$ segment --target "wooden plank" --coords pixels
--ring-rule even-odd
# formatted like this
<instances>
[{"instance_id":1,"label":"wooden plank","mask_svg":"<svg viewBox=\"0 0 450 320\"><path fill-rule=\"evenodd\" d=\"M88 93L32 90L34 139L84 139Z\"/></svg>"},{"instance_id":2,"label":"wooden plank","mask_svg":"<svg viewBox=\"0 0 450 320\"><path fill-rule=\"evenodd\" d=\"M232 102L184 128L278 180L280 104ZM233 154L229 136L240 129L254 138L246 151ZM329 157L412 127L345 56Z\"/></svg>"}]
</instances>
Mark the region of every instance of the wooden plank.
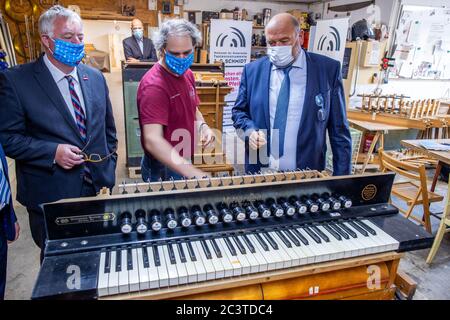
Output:
<instances>
[{"instance_id":1,"label":"wooden plank","mask_svg":"<svg viewBox=\"0 0 450 320\"><path fill-rule=\"evenodd\" d=\"M395 279L395 284L400 292L402 293L407 300L412 300L413 297L415 293L417 287L417 283L403 271L398 271L398 272Z\"/></svg>"}]
</instances>

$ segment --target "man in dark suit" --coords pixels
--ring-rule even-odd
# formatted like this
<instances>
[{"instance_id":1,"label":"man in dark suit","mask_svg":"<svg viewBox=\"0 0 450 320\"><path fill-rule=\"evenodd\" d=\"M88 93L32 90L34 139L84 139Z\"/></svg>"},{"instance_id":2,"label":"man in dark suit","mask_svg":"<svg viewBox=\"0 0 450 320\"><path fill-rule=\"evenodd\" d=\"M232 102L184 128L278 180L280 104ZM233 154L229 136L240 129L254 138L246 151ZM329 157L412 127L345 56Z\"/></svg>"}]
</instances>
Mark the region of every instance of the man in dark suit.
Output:
<instances>
[{"instance_id":1,"label":"man in dark suit","mask_svg":"<svg viewBox=\"0 0 450 320\"><path fill-rule=\"evenodd\" d=\"M303 34L296 19L285 12L273 17L267 26L265 32L268 44L268 56L246 65L243 71L238 96L232 111L232 118L239 135L244 138L246 143L245 156L246 172L257 172L266 167L275 170L313 169L320 170L325 169L326 133L328 133L333 154L333 175L346 175L351 173L351 139L346 114L345 100L341 76L340 63L324 56L302 51Z\"/></svg>"},{"instance_id":2,"label":"man in dark suit","mask_svg":"<svg viewBox=\"0 0 450 320\"><path fill-rule=\"evenodd\" d=\"M33 239L42 250L45 245L45 235L43 213L39 205L65 198L93 196L103 187L113 188L115 182L116 154L117 142L115 124L106 81L99 71L79 63L84 55L83 35L81 18L75 13L60 6L54 6L44 13L39 20L40 39L46 53L34 62L19 66L0 73L0 140L3 145L6 155L16 160L17 189L17 200L27 207Z\"/></svg>"},{"instance_id":3,"label":"man in dark suit","mask_svg":"<svg viewBox=\"0 0 450 320\"><path fill-rule=\"evenodd\" d=\"M127 62L152 61L157 61L156 51L151 39L144 37L143 30L143 26L142 22L138 19L133 19L131 26L132 36L127 38L123 40L124 54Z\"/></svg>"},{"instance_id":4,"label":"man in dark suit","mask_svg":"<svg viewBox=\"0 0 450 320\"><path fill-rule=\"evenodd\" d=\"M13 207L13 204L11 194L11 189L8 174L8 166L2 146L0 145L0 300L4 300L6 282L7 260L7 256L8 244L18 239L20 230L19 224L17 221Z\"/></svg>"}]
</instances>

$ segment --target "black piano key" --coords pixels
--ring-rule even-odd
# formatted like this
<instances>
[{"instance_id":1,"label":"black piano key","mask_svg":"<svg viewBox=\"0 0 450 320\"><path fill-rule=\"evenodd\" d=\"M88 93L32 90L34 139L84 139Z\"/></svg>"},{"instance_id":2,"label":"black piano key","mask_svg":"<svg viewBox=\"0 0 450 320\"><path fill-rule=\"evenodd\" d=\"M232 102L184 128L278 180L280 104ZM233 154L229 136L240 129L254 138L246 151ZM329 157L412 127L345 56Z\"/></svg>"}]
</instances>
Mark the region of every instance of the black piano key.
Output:
<instances>
[{"instance_id":1,"label":"black piano key","mask_svg":"<svg viewBox=\"0 0 450 320\"><path fill-rule=\"evenodd\" d=\"M346 232L341 229L343 228L340 228L337 224L331 223L329 224L331 228L332 228L337 232L344 238L348 240L350 237Z\"/></svg>"},{"instance_id":2,"label":"black piano key","mask_svg":"<svg viewBox=\"0 0 450 320\"><path fill-rule=\"evenodd\" d=\"M148 247L144 246L140 249L142 249L143 258L143 262L144 268L148 268L150 267L148 254L147 249L147 248Z\"/></svg>"},{"instance_id":3,"label":"black piano key","mask_svg":"<svg viewBox=\"0 0 450 320\"><path fill-rule=\"evenodd\" d=\"M173 250L172 244L170 242L168 245L167 243L169 257L171 265L172 264L176 264L175 254Z\"/></svg>"},{"instance_id":4,"label":"black piano key","mask_svg":"<svg viewBox=\"0 0 450 320\"><path fill-rule=\"evenodd\" d=\"M111 263L111 252L110 250L106 250L105 253L105 264L104 273L110 273Z\"/></svg>"},{"instance_id":5,"label":"black piano key","mask_svg":"<svg viewBox=\"0 0 450 320\"><path fill-rule=\"evenodd\" d=\"M211 239L211 243L214 251L215 251L216 255L218 258L222 258L222 254L220 249L215 239Z\"/></svg>"},{"instance_id":6,"label":"black piano key","mask_svg":"<svg viewBox=\"0 0 450 320\"><path fill-rule=\"evenodd\" d=\"M315 234L310 228L305 226L304 228L303 226L303 230L317 243L320 244L321 242L321 241L320 237Z\"/></svg>"},{"instance_id":7,"label":"black piano key","mask_svg":"<svg viewBox=\"0 0 450 320\"><path fill-rule=\"evenodd\" d=\"M244 240L244 241L249 249L251 253L256 253L256 251L253 245L250 240L247 236L248 235L243 234L242 237Z\"/></svg>"},{"instance_id":8,"label":"black piano key","mask_svg":"<svg viewBox=\"0 0 450 320\"><path fill-rule=\"evenodd\" d=\"M182 263L186 263L187 262L185 254L181 243L177 243L178 251L179 251L180 259Z\"/></svg>"},{"instance_id":9,"label":"black piano key","mask_svg":"<svg viewBox=\"0 0 450 320\"><path fill-rule=\"evenodd\" d=\"M155 266L161 266L160 256L159 254L159 250L158 246L154 245L152 246L154 259L155 263Z\"/></svg>"},{"instance_id":10,"label":"black piano key","mask_svg":"<svg viewBox=\"0 0 450 320\"><path fill-rule=\"evenodd\" d=\"M330 241L329 237L325 234L318 228L316 227L318 226L312 226L311 228L313 229L316 234L326 242L330 242Z\"/></svg>"},{"instance_id":11,"label":"black piano key","mask_svg":"<svg viewBox=\"0 0 450 320\"><path fill-rule=\"evenodd\" d=\"M322 226L334 237L339 241L342 241L342 237L333 229L327 224L323 224Z\"/></svg>"},{"instance_id":12,"label":"black piano key","mask_svg":"<svg viewBox=\"0 0 450 320\"><path fill-rule=\"evenodd\" d=\"M269 251L269 248L267 244L260 235L259 233L256 233L254 234L256 238L262 247L265 251Z\"/></svg>"},{"instance_id":13,"label":"black piano key","mask_svg":"<svg viewBox=\"0 0 450 320\"><path fill-rule=\"evenodd\" d=\"M116 252L116 272L121 272L122 270L122 250L120 249L119 248Z\"/></svg>"},{"instance_id":14,"label":"black piano key","mask_svg":"<svg viewBox=\"0 0 450 320\"><path fill-rule=\"evenodd\" d=\"M309 245L309 241L295 228L291 230L294 235L305 245Z\"/></svg>"},{"instance_id":15,"label":"black piano key","mask_svg":"<svg viewBox=\"0 0 450 320\"><path fill-rule=\"evenodd\" d=\"M363 235L363 236L368 237L368 235L367 231L366 231L358 225L352 220L348 221L348 223L357 231Z\"/></svg>"},{"instance_id":16,"label":"black piano key","mask_svg":"<svg viewBox=\"0 0 450 320\"><path fill-rule=\"evenodd\" d=\"M357 238L357 234L346 225L343 223L337 223L337 225L338 225L347 233L352 237L355 238Z\"/></svg>"},{"instance_id":17,"label":"black piano key","mask_svg":"<svg viewBox=\"0 0 450 320\"><path fill-rule=\"evenodd\" d=\"M293 235L289 229L284 229L286 230L282 230L282 233L286 235L290 240L290 241L294 243L295 246L299 247L300 245L300 241Z\"/></svg>"},{"instance_id":18,"label":"black piano key","mask_svg":"<svg viewBox=\"0 0 450 320\"><path fill-rule=\"evenodd\" d=\"M263 234L266 239L274 250L278 250L279 248L275 241L274 240L268 233L264 232Z\"/></svg>"},{"instance_id":19,"label":"black piano key","mask_svg":"<svg viewBox=\"0 0 450 320\"><path fill-rule=\"evenodd\" d=\"M128 247L126 253L127 251L127 270L133 270L133 264L132 255L132 251L131 247Z\"/></svg>"},{"instance_id":20,"label":"black piano key","mask_svg":"<svg viewBox=\"0 0 450 320\"><path fill-rule=\"evenodd\" d=\"M227 237L225 237L223 238L229 250L232 255L233 256L237 256L237 255L236 251L229 238Z\"/></svg>"},{"instance_id":21,"label":"black piano key","mask_svg":"<svg viewBox=\"0 0 450 320\"><path fill-rule=\"evenodd\" d=\"M373 235L377 235L376 231L370 227L365 223L362 221L358 220L354 220L354 222L358 225L359 225L371 234Z\"/></svg>"},{"instance_id":22,"label":"black piano key","mask_svg":"<svg viewBox=\"0 0 450 320\"><path fill-rule=\"evenodd\" d=\"M246 254L246 251L242 243L236 236L232 236L233 239L236 244L236 245L241 253L242 254Z\"/></svg>"},{"instance_id":23,"label":"black piano key","mask_svg":"<svg viewBox=\"0 0 450 320\"><path fill-rule=\"evenodd\" d=\"M292 245L288 239L287 239L285 235L281 233L282 232L278 230L276 231L275 232L282 242L289 248L293 247L292 246Z\"/></svg>"},{"instance_id":24,"label":"black piano key","mask_svg":"<svg viewBox=\"0 0 450 320\"><path fill-rule=\"evenodd\" d=\"M193 249L191 242L186 242L187 246L191 261L197 261L194 250Z\"/></svg>"},{"instance_id":25,"label":"black piano key","mask_svg":"<svg viewBox=\"0 0 450 320\"><path fill-rule=\"evenodd\" d=\"M205 240L201 240L200 242L203 249L207 258L208 259L212 259L212 256L208 246L207 247L207 242L206 244Z\"/></svg>"}]
</instances>

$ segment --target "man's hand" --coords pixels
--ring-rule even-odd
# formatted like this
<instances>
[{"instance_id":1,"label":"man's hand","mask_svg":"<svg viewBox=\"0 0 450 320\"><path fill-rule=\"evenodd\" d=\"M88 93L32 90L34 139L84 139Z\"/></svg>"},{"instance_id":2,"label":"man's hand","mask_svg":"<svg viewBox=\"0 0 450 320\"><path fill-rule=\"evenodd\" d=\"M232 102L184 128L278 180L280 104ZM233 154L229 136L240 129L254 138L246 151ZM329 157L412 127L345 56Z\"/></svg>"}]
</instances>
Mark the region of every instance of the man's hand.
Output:
<instances>
[{"instance_id":1,"label":"man's hand","mask_svg":"<svg viewBox=\"0 0 450 320\"><path fill-rule=\"evenodd\" d=\"M191 171L190 169L188 175L187 173L187 178L189 178L200 179L205 177L210 178L211 176L211 174L198 169L194 167L193 166Z\"/></svg>"},{"instance_id":2,"label":"man's hand","mask_svg":"<svg viewBox=\"0 0 450 320\"><path fill-rule=\"evenodd\" d=\"M59 144L56 151L55 160L58 165L67 170L71 169L75 166L82 164L84 162L82 154L80 156L81 150L77 147L72 145L64 144Z\"/></svg>"},{"instance_id":3,"label":"man's hand","mask_svg":"<svg viewBox=\"0 0 450 320\"><path fill-rule=\"evenodd\" d=\"M140 62L140 60L138 59L136 59L132 57L129 58L125 61L128 63L133 63Z\"/></svg>"},{"instance_id":4,"label":"man's hand","mask_svg":"<svg viewBox=\"0 0 450 320\"><path fill-rule=\"evenodd\" d=\"M213 132L209 127L207 124L202 124L200 130L201 128L200 137L202 145L204 148L208 146L215 141L215 136Z\"/></svg>"},{"instance_id":5,"label":"man's hand","mask_svg":"<svg viewBox=\"0 0 450 320\"><path fill-rule=\"evenodd\" d=\"M10 244L16 241L17 240L18 240L20 233L20 226L18 222L16 222L15 225L15 239L13 241L9 241L6 243Z\"/></svg>"},{"instance_id":6,"label":"man's hand","mask_svg":"<svg viewBox=\"0 0 450 320\"><path fill-rule=\"evenodd\" d=\"M253 131L250 136L249 139L249 143L250 147L254 150L256 150L267 144L266 136L265 135L263 131Z\"/></svg>"}]
</instances>

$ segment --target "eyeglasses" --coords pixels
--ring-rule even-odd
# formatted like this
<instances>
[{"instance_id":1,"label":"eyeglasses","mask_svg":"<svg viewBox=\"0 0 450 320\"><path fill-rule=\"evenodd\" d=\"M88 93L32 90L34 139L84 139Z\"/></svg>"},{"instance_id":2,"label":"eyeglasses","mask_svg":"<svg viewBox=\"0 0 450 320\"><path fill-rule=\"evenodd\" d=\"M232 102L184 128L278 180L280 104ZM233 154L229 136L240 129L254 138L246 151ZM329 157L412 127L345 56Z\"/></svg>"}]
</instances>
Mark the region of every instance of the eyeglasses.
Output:
<instances>
[{"instance_id":1,"label":"eyeglasses","mask_svg":"<svg viewBox=\"0 0 450 320\"><path fill-rule=\"evenodd\" d=\"M90 136L86 144L82 150L81 149L80 153L83 157L83 160L86 162L98 163L103 161L107 159L117 152L116 151L116 150L105 156L101 156L101 155L95 153L89 154L89 155L84 152L91 140L91 138Z\"/></svg>"}]
</instances>

